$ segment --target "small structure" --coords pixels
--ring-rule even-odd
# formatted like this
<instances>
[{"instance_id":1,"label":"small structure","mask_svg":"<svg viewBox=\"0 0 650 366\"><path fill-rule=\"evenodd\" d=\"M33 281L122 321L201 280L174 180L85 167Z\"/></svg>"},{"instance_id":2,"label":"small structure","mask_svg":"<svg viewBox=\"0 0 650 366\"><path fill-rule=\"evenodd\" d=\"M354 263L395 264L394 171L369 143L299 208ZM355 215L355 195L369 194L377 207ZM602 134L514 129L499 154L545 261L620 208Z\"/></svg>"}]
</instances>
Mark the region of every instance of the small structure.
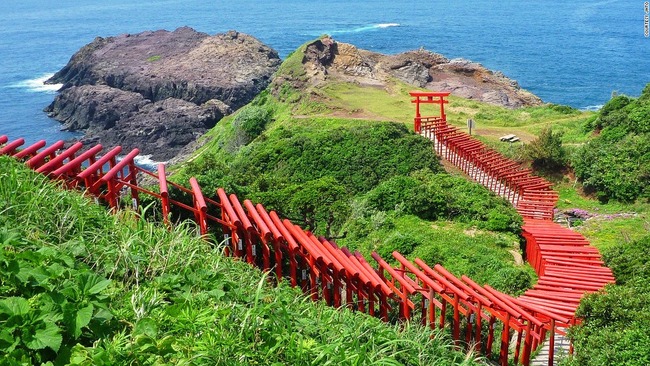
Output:
<instances>
[{"instance_id":1,"label":"small structure","mask_svg":"<svg viewBox=\"0 0 650 366\"><path fill-rule=\"evenodd\" d=\"M440 104L440 117L423 117L429 119L434 118L438 118L441 120L446 121L446 115L444 109L444 104L448 103L447 97L450 95L450 92L439 92L417 91L412 91L408 94L415 98L410 101L416 105L416 115L414 121L414 128L416 133L420 133L421 128L422 118L420 108L420 104Z\"/></svg>"},{"instance_id":2,"label":"small structure","mask_svg":"<svg viewBox=\"0 0 650 366\"><path fill-rule=\"evenodd\" d=\"M500 137L500 141L504 142L508 142L513 143L521 140L514 134L510 134L508 135L507 135Z\"/></svg>"}]
</instances>

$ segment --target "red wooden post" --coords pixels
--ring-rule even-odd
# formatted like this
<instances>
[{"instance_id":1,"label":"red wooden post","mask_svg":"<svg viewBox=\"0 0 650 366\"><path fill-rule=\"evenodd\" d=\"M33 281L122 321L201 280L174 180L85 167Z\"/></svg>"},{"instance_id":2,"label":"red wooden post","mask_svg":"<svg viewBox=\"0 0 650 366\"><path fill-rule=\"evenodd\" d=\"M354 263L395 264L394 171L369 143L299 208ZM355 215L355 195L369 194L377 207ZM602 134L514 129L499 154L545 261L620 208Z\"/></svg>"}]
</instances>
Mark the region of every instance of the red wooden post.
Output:
<instances>
[{"instance_id":1,"label":"red wooden post","mask_svg":"<svg viewBox=\"0 0 650 366\"><path fill-rule=\"evenodd\" d=\"M526 330L526 334L524 342L524 348L522 358L522 364L525 366L529 366L530 362L530 356L532 349L532 325L530 321L527 322Z\"/></svg>"},{"instance_id":2,"label":"red wooden post","mask_svg":"<svg viewBox=\"0 0 650 366\"><path fill-rule=\"evenodd\" d=\"M422 326L426 326L427 322L428 306L427 301L427 296L424 295L424 293L422 294L421 309L421 316L420 314L421 320L421 324ZM427 287L425 283L422 287L424 292L425 291L427 290Z\"/></svg>"},{"instance_id":3,"label":"red wooden post","mask_svg":"<svg viewBox=\"0 0 650 366\"><path fill-rule=\"evenodd\" d=\"M193 195L195 211L195 216L196 220L199 224L200 232L201 235L207 235L207 224L206 220L207 206L201 190L197 181L195 177L191 177L189 180Z\"/></svg>"},{"instance_id":4,"label":"red wooden post","mask_svg":"<svg viewBox=\"0 0 650 366\"><path fill-rule=\"evenodd\" d=\"M482 319L482 315L481 317L482 311L482 304L478 301L477 310L476 327L475 340L479 346L479 352L480 350L481 345Z\"/></svg>"},{"instance_id":5,"label":"red wooden post","mask_svg":"<svg viewBox=\"0 0 650 366\"><path fill-rule=\"evenodd\" d=\"M380 315L381 319L385 322L388 322L388 306L387 299L386 295L382 292L379 296L380 296L380 302L381 300L380 307Z\"/></svg>"},{"instance_id":6,"label":"red wooden post","mask_svg":"<svg viewBox=\"0 0 650 366\"><path fill-rule=\"evenodd\" d=\"M429 310L428 316L429 320L429 325L430 329L434 329L435 327L436 315L434 301L433 303L435 293L431 288L429 291L429 302L428 306Z\"/></svg>"},{"instance_id":7,"label":"red wooden post","mask_svg":"<svg viewBox=\"0 0 650 366\"><path fill-rule=\"evenodd\" d=\"M118 205L118 192L117 192L114 179L108 179L110 180L106 180L107 188L107 192L106 197L108 201L110 207L114 210L116 210Z\"/></svg>"},{"instance_id":8,"label":"red wooden post","mask_svg":"<svg viewBox=\"0 0 650 366\"><path fill-rule=\"evenodd\" d=\"M161 163L158 166L158 174L159 186L161 198L161 204L162 208L163 222L168 226L170 225L169 216L170 211L170 207L168 189L165 169L165 165Z\"/></svg>"},{"instance_id":9,"label":"red wooden post","mask_svg":"<svg viewBox=\"0 0 650 366\"><path fill-rule=\"evenodd\" d=\"M131 194L133 205L133 209L137 212L139 205L139 196L137 178L138 169L133 160L130 161L132 162L128 165L129 169L129 182L131 186Z\"/></svg>"},{"instance_id":10,"label":"red wooden post","mask_svg":"<svg viewBox=\"0 0 650 366\"><path fill-rule=\"evenodd\" d=\"M549 366L553 366L554 365L554 361L555 335L555 319L551 318L550 328L549 333L549 355L548 364Z\"/></svg>"},{"instance_id":11,"label":"red wooden post","mask_svg":"<svg viewBox=\"0 0 650 366\"><path fill-rule=\"evenodd\" d=\"M466 317L467 325L466 323L465 336L465 343L470 346L473 330L473 323L475 314L474 313L470 307L467 312Z\"/></svg>"},{"instance_id":12,"label":"red wooden post","mask_svg":"<svg viewBox=\"0 0 650 366\"><path fill-rule=\"evenodd\" d=\"M522 339L522 330L519 330L517 333L517 337L515 349L514 359L514 363L517 364L519 360L519 357Z\"/></svg>"},{"instance_id":13,"label":"red wooden post","mask_svg":"<svg viewBox=\"0 0 650 366\"><path fill-rule=\"evenodd\" d=\"M454 311L453 316L454 320L453 329L453 338L457 346L459 345L460 331L460 327L459 306L459 299L457 294L455 294L454 297L453 303Z\"/></svg>"},{"instance_id":14,"label":"red wooden post","mask_svg":"<svg viewBox=\"0 0 650 366\"><path fill-rule=\"evenodd\" d=\"M439 327L441 329L443 329L445 324L446 311L447 307L447 300L446 302L443 298L442 302L441 313L440 312Z\"/></svg>"},{"instance_id":15,"label":"red wooden post","mask_svg":"<svg viewBox=\"0 0 650 366\"><path fill-rule=\"evenodd\" d=\"M502 366L508 366L508 354L509 344L510 334L509 336L510 330L510 317L511 319L510 313L506 313L506 318L504 322L502 335L501 339L500 356L499 358Z\"/></svg>"},{"instance_id":16,"label":"red wooden post","mask_svg":"<svg viewBox=\"0 0 650 366\"><path fill-rule=\"evenodd\" d=\"M486 355L489 355L488 356L492 354L492 350L494 338L494 330L496 318L494 315L491 315L490 318L488 325L488 335L486 347Z\"/></svg>"}]
</instances>

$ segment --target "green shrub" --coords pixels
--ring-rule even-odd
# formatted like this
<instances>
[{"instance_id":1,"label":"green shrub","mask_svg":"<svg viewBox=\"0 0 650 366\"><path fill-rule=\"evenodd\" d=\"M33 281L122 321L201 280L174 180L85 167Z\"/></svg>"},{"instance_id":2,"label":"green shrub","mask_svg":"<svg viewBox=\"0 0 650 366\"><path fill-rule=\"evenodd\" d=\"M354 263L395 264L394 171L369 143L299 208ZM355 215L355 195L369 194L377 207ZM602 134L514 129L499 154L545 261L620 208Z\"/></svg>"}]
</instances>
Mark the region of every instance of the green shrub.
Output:
<instances>
[{"instance_id":1,"label":"green shrub","mask_svg":"<svg viewBox=\"0 0 650 366\"><path fill-rule=\"evenodd\" d=\"M110 320L114 317L109 309L110 299L107 289L112 282L95 274L87 266L75 262L73 258L49 247L44 247L35 251L23 248L36 246L37 244L22 240L20 234L3 227L0 231L0 350L5 354L5 360L21 360L31 364L38 364L56 360L63 363L68 361L71 348L76 344L91 345L95 339L110 335L117 326Z\"/></svg>"},{"instance_id":2,"label":"green shrub","mask_svg":"<svg viewBox=\"0 0 650 366\"><path fill-rule=\"evenodd\" d=\"M617 247L611 248L603 253L606 264L611 268L617 280L617 285L608 285L604 291L589 295L582 300L576 314L585 320L579 325L570 329L576 352L571 364L580 365L650 365L650 348L646 345L650 344L650 320L647 315L650 311L650 260L647 255L650 245L650 235L635 242L622 243Z\"/></svg>"},{"instance_id":3,"label":"green shrub","mask_svg":"<svg viewBox=\"0 0 650 366\"><path fill-rule=\"evenodd\" d=\"M624 96L618 96L609 101L601 110L597 118L586 125L590 129L600 133L576 151L571 162L577 176L583 184L586 191L595 194L597 198L604 202L613 199L624 202L632 202L639 198L650 199L650 129L650 88L648 84L639 98L635 99Z\"/></svg>"},{"instance_id":4,"label":"green shrub","mask_svg":"<svg viewBox=\"0 0 650 366\"><path fill-rule=\"evenodd\" d=\"M349 196L344 187L332 177L327 176L300 184L293 184L278 190L273 190L258 194L259 201L265 203L265 207L276 210L284 217L290 218L296 223L309 230L331 238L333 232L338 230L343 222L347 219L350 210L348 202Z\"/></svg>"},{"instance_id":5,"label":"green shrub","mask_svg":"<svg viewBox=\"0 0 650 366\"><path fill-rule=\"evenodd\" d=\"M235 135L233 141L234 146L237 147L249 144L250 142L263 133L271 119L273 114L269 108L263 105L259 105L251 104L240 111L234 118L232 123L235 130Z\"/></svg>"},{"instance_id":6,"label":"green shrub","mask_svg":"<svg viewBox=\"0 0 650 366\"><path fill-rule=\"evenodd\" d=\"M524 154L525 158L532 161L533 169L544 172L551 172L563 169L566 165L567 161L567 153L562 144L562 133L553 133L552 128L549 127L542 130L538 138L525 145L524 150Z\"/></svg>"},{"instance_id":7,"label":"green shrub","mask_svg":"<svg viewBox=\"0 0 650 366\"><path fill-rule=\"evenodd\" d=\"M482 229L520 233L521 219L514 208L506 201L494 195L485 188L475 183L470 182L465 179L444 174L435 174L429 170L420 170L409 176L397 176L383 182L363 196L364 204L368 210L385 211L395 210L400 213L415 215L423 219L430 220L445 219L471 223Z\"/></svg>"},{"instance_id":8,"label":"green shrub","mask_svg":"<svg viewBox=\"0 0 650 366\"><path fill-rule=\"evenodd\" d=\"M378 247L377 252L382 258L386 258L388 259L392 258L392 253L396 251L405 256L411 254L415 248L421 245L422 243L414 237L408 234L404 234L397 232L386 239L382 245Z\"/></svg>"}]
</instances>

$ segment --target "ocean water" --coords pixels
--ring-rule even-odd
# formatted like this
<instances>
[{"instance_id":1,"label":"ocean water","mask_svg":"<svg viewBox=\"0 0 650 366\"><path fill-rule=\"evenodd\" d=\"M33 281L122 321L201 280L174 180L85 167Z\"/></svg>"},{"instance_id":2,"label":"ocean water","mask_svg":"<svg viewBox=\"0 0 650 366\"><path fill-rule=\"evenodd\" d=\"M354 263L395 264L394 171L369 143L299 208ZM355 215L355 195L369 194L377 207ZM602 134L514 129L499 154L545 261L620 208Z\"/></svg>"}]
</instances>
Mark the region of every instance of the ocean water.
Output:
<instances>
[{"instance_id":1,"label":"ocean water","mask_svg":"<svg viewBox=\"0 0 650 366\"><path fill-rule=\"evenodd\" d=\"M54 98L57 86L43 86L42 81L65 65L73 53L96 37L188 26L212 34L233 29L253 35L277 50L283 58L300 45L323 34L329 34L339 41L352 43L363 49L392 54L423 47L451 58L464 58L479 62L491 69L501 71L547 102L569 105L578 108L596 108L606 102L614 92L637 96L650 80L650 39L644 36L644 1L636 0L589 1L585 0L477 1L443 1L335 0L324 2L309 0L228 1L168 0L135 1L131 0L1 0L0 5L0 133L14 137L23 136L29 143L43 138L49 141L72 137L70 133L60 131L60 125L41 112Z\"/></svg>"}]
</instances>

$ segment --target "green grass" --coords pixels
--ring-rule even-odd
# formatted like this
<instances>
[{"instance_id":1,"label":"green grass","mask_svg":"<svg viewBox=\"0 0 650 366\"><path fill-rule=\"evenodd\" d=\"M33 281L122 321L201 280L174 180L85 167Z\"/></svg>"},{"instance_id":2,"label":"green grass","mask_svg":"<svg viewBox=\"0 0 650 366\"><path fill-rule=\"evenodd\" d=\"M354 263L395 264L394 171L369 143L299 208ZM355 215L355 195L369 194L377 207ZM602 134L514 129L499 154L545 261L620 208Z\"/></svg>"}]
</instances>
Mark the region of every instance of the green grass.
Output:
<instances>
[{"instance_id":1,"label":"green grass","mask_svg":"<svg viewBox=\"0 0 650 366\"><path fill-rule=\"evenodd\" d=\"M282 283L276 287L269 286L267 275L242 262L222 257L220 248L198 238L194 225L181 225L171 230L144 221L127 212L112 216L102 207L74 192L64 191L9 158L0 158L0 278L12 278L14 257L20 255L39 266L60 272L62 267L30 253L48 251L52 257L80 268L90 268L96 276L110 280L104 287L92 286L91 293L100 292L106 298L111 320L101 335L83 321L79 325L81 336L78 342L56 346L55 327L64 332L68 324L64 318L47 320L52 337L38 336L48 344L26 341L27 346L8 347L7 334L1 333L0 346L5 356L2 362L29 364L52 361L77 365L151 364L162 365L276 365L285 364L398 365L428 365L475 364L473 356L457 352L444 334L414 325L391 326L367 316L312 303L298 291ZM48 282L54 290L64 278L45 277L41 271L32 281L19 281L20 288L0 293L1 304L33 304L25 310L38 316L36 305L48 290L41 287ZM4 307L0 307L0 328L5 332L9 329ZM34 348L43 352L38 358L29 352ZM98 312L91 312L95 320L105 319ZM75 306L85 306L87 300L79 299ZM10 283L2 280L3 290Z\"/></svg>"},{"instance_id":2,"label":"green grass","mask_svg":"<svg viewBox=\"0 0 650 366\"><path fill-rule=\"evenodd\" d=\"M378 229L363 238L339 239L339 244L358 250L367 258L372 251L377 251L386 261L396 263L391 254L392 250L397 250L410 259L419 258L429 265L442 264L451 272L457 276L466 275L481 285L488 284L504 292L517 295L529 288L536 282L536 275L529 265L517 265L513 256L509 251L519 252L519 238L512 233L498 233L477 229L471 225L450 221L429 222L412 215L396 216L392 214L372 216L372 222ZM402 247L394 248L395 243L399 237L406 238L417 245L408 248Z\"/></svg>"},{"instance_id":3,"label":"green grass","mask_svg":"<svg viewBox=\"0 0 650 366\"><path fill-rule=\"evenodd\" d=\"M578 190L580 185L575 185L566 182L557 184L553 187L561 194L557 207L561 211L576 209L585 210L592 216L574 228L589 240L591 244L601 250L609 249L625 243L637 240L650 233L650 204L641 202L627 204L612 200L607 203L602 203L595 199L584 196Z\"/></svg>"}]
</instances>

